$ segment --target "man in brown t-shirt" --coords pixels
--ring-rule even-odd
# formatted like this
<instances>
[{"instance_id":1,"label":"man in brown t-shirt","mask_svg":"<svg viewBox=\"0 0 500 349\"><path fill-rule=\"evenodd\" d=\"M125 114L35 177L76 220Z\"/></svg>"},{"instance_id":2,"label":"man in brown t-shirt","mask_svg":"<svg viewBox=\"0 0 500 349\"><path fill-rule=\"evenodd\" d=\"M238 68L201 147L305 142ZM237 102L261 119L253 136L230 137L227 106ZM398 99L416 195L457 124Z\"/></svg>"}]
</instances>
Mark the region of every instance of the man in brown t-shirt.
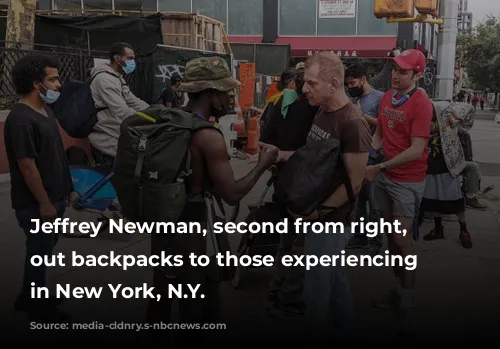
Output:
<instances>
[{"instance_id":1,"label":"man in brown t-shirt","mask_svg":"<svg viewBox=\"0 0 500 349\"><path fill-rule=\"evenodd\" d=\"M320 107L308 136L308 141L335 138L340 141L344 160L354 192L356 196L362 186L371 143L371 134L369 126L365 120L359 107L353 105L344 90L344 67L342 61L334 53L324 52L310 57L306 62L303 90L311 104ZM306 271L304 286L305 316L307 339L316 340L330 337L347 335L353 320L353 316L350 289L345 270L341 267L323 267L319 266ZM345 234L334 234L330 232L319 234L305 234L304 255L327 256L340 255L350 238L350 228L346 225ZM337 222L345 222L349 213L349 199L344 185L342 185L321 205L329 209L318 209L308 217L302 217L290 212L297 219ZM287 161L294 152L280 151L278 161Z\"/></svg>"},{"instance_id":2,"label":"man in brown t-shirt","mask_svg":"<svg viewBox=\"0 0 500 349\"><path fill-rule=\"evenodd\" d=\"M368 153L371 146L371 139L369 125L364 119L363 115L360 109L349 101L346 105L337 110L330 112L325 108L321 108L315 118L307 139L308 142L322 139L335 138L340 141L342 152L345 157L349 158L349 154L360 154L356 158L362 157L366 153ZM349 212L349 202L341 203L342 199L330 198L333 204L328 204L328 199L323 206L339 207L331 212L327 210L323 213L325 216L325 220L333 222L344 222L353 212ZM356 195L360 188L353 187ZM312 219L318 218L314 213ZM346 164L348 167L348 159L346 159ZM361 165L359 169L361 172Z\"/></svg>"}]
</instances>

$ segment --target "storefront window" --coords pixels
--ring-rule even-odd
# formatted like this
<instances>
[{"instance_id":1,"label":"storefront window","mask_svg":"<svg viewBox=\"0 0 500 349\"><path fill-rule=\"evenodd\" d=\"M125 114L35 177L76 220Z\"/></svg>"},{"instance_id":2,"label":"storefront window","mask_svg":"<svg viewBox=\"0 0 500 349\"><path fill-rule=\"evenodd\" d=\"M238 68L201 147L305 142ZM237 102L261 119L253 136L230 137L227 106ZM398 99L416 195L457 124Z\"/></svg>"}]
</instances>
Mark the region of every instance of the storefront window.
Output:
<instances>
[{"instance_id":1,"label":"storefront window","mask_svg":"<svg viewBox=\"0 0 500 349\"><path fill-rule=\"evenodd\" d=\"M112 4L112 0L83 0L83 7L84 9L93 10L111 10L113 9Z\"/></svg>"},{"instance_id":2,"label":"storefront window","mask_svg":"<svg viewBox=\"0 0 500 349\"><path fill-rule=\"evenodd\" d=\"M143 0L114 0L114 8L115 10L134 11L140 11L142 8L143 4Z\"/></svg>"},{"instance_id":3,"label":"storefront window","mask_svg":"<svg viewBox=\"0 0 500 349\"><path fill-rule=\"evenodd\" d=\"M163 12L191 12L191 0L158 0L158 11Z\"/></svg>"},{"instance_id":4,"label":"storefront window","mask_svg":"<svg viewBox=\"0 0 500 349\"><path fill-rule=\"evenodd\" d=\"M232 0L228 2L229 6L228 11L228 18L229 22L228 27L228 35L263 35L263 0Z\"/></svg>"},{"instance_id":5,"label":"storefront window","mask_svg":"<svg viewBox=\"0 0 500 349\"><path fill-rule=\"evenodd\" d=\"M312 36L316 35L316 6L312 0L280 0L280 22L279 35L289 35L287 36L300 35L304 36L307 35Z\"/></svg>"},{"instance_id":6,"label":"storefront window","mask_svg":"<svg viewBox=\"0 0 500 349\"><path fill-rule=\"evenodd\" d=\"M54 0L54 8L57 10L61 10L72 9L70 10L77 9L81 9L82 5L81 0Z\"/></svg>"},{"instance_id":7,"label":"storefront window","mask_svg":"<svg viewBox=\"0 0 500 349\"><path fill-rule=\"evenodd\" d=\"M200 14L224 23L225 25L227 22L227 0L192 0L192 4L193 12L194 13Z\"/></svg>"},{"instance_id":8,"label":"storefront window","mask_svg":"<svg viewBox=\"0 0 500 349\"><path fill-rule=\"evenodd\" d=\"M374 0L358 0L358 4L359 8L358 13L358 28L357 35L361 36L366 35L372 36L381 35L392 35L396 36L397 32L398 24L396 23L389 24L383 19L378 19L374 16L373 12L374 4Z\"/></svg>"}]
</instances>

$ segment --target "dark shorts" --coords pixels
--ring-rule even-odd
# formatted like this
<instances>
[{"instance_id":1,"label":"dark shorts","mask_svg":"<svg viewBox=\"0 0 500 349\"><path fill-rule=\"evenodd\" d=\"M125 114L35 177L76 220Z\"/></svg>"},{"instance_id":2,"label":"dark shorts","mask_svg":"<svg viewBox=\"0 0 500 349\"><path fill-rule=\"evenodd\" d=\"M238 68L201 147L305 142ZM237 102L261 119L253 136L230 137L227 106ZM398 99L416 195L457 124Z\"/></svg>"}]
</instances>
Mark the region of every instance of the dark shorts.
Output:
<instances>
[{"instance_id":1,"label":"dark shorts","mask_svg":"<svg viewBox=\"0 0 500 349\"><path fill-rule=\"evenodd\" d=\"M414 217L418 216L418 211L423 195L425 188L425 181L418 183L409 183L397 182L390 179L383 174L381 174L375 179L374 198L374 209L381 212L391 213L396 217Z\"/></svg>"}]
</instances>

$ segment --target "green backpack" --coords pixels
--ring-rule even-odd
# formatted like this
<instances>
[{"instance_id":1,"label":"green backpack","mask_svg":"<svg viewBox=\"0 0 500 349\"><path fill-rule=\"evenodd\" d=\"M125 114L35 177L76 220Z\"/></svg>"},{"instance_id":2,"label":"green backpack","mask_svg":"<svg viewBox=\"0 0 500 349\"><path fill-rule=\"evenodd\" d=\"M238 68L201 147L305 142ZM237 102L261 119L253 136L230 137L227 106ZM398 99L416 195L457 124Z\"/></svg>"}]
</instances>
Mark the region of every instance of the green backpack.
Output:
<instances>
[{"instance_id":1,"label":"green backpack","mask_svg":"<svg viewBox=\"0 0 500 349\"><path fill-rule=\"evenodd\" d=\"M216 124L206 121L180 109L170 109L161 105L154 105L127 118L121 123L117 154L115 160L114 174L111 181L117 193L122 212L129 221L136 222L177 222L187 202L185 179L191 173L189 145L192 136L198 129L211 128L219 130Z\"/></svg>"}]
</instances>

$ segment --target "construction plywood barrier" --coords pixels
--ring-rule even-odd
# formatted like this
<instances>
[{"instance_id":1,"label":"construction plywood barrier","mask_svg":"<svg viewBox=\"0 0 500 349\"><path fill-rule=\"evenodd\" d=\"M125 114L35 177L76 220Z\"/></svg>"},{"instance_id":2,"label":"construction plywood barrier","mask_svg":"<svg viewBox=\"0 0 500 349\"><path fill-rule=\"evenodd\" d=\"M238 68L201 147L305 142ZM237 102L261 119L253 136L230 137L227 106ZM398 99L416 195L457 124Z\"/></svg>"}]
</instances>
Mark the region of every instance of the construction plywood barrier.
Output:
<instances>
[{"instance_id":1,"label":"construction plywood barrier","mask_svg":"<svg viewBox=\"0 0 500 349\"><path fill-rule=\"evenodd\" d=\"M167 45L184 47L188 48L218 52L224 52L224 32L223 23L202 15L177 13L179 14L162 14L161 24L162 28L163 44Z\"/></svg>"}]
</instances>

